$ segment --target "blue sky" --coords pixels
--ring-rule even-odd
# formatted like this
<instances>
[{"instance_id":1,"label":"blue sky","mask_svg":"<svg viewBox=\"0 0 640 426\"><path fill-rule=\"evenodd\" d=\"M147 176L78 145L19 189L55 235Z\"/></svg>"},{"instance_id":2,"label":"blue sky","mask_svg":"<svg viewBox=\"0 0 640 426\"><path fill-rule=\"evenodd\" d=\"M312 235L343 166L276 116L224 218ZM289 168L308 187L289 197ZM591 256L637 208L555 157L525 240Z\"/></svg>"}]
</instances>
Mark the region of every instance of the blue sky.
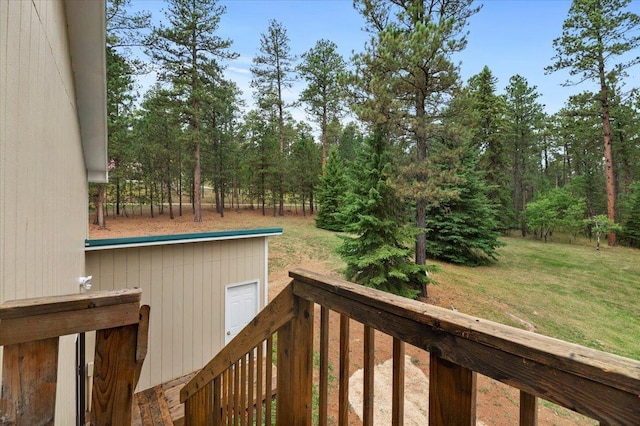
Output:
<instances>
[{"instance_id":1,"label":"blue sky","mask_svg":"<svg viewBox=\"0 0 640 426\"><path fill-rule=\"evenodd\" d=\"M540 101L549 113L558 112L570 95L585 90L595 90L593 83L584 83L577 87L562 87L561 83L567 79L568 74L560 72L545 76L544 67L550 64L554 54L553 39L559 36L570 5L570 0L486 0L478 3L484 5L479 13L470 18L469 26L468 47L454 58L460 65L461 76L465 81L487 65L498 79L497 91L502 94L512 75L519 74L526 78L530 85L535 85L541 95ZM337 44L340 52L347 61L354 52L361 52L369 35L361 30L365 20L353 9L351 0L221 0L220 4L226 6L226 13L222 16L219 31L220 36L233 40L232 50L240 54L238 59L227 64L226 76L235 82L243 91L250 107L252 102L249 69L252 59L259 51L260 34L266 32L270 18L281 22L287 30L292 53L299 56L312 47L320 39L329 39ZM133 0L134 9L143 8L152 12L154 23L163 18L163 2L154 0ZM627 87L640 87L640 79L634 76L640 72L640 65L630 72ZM298 83L285 94L289 101L293 101L304 87L302 83ZM631 2L630 9L640 14L640 2ZM295 112L294 117L301 120L304 116L302 112Z\"/></svg>"}]
</instances>

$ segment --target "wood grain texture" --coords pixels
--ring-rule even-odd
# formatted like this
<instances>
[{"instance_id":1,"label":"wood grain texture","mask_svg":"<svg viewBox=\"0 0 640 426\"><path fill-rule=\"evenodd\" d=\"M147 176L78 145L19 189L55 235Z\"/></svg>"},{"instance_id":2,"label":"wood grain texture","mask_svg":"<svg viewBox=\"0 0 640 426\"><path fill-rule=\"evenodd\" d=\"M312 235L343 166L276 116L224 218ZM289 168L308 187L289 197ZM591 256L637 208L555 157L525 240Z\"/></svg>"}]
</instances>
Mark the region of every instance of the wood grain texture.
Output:
<instances>
[{"instance_id":1,"label":"wood grain texture","mask_svg":"<svg viewBox=\"0 0 640 426\"><path fill-rule=\"evenodd\" d=\"M628 425L640 425L640 362L612 355L494 323L490 323L462 314L445 310L356 285L306 272L302 273L294 273L293 291L297 295L329 308L432 353L440 358L477 372L605 423ZM584 360L590 354L598 360ZM559 349L554 347L557 342Z\"/></svg>"},{"instance_id":2,"label":"wood grain texture","mask_svg":"<svg viewBox=\"0 0 640 426\"><path fill-rule=\"evenodd\" d=\"M320 361L319 370L319 410L318 417L320 426L326 426L328 423L328 394L329 368L329 310L325 307L321 307L320 332L320 343L319 354Z\"/></svg>"},{"instance_id":3,"label":"wood grain texture","mask_svg":"<svg viewBox=\"0 0 640 426\"><path fill-rule=\"evenodd\" d=\"M348 417L349 403L348 399L349 389L349 366L350 362L349 351L349 316L342 314L340 318L340 338L339 342L340 346L339 351L339 355L340 359L339 364L339 393L338 397L339 403L339 408L338 421L339 425L348 425Z\"/></svg>"},{"instance_id":4,"label":"wood grain texture","mask_svg":"<svg viewBox=\"0 0 640 426\"><path fill-rule=\"evenodd\" d=\"M272 334L266 340L265 365L265 416L264 420L266 426L271 426L272 420L272 410L273 406L271 398L267 398L267 396L272 394L273 386L273 363L269 361L272 359L273 352L274 338Z\"/></svg>"},{"instance_id":5,"label":"wood grain texture","mask_svg":"<svg viewBox=\"0 0 640 426\"><path fill-rule=\"evenodd\" d=\"M134 389L137 386L148 349L149 331L150 309L150 305L143 305L139 311L139 322L137 326L135 366L134 385Z\"/></svg>"},{"instance_id":6,"label":"wood grain texture","mask_svg":"<svg viewBox=\"0 0 640 426\"><path fill-rule=\"evenodd\" d=\"M441 359L432 354L430 358L429 391L429 425L434 426L476 426L476 373L452 363Z\"/></svg>"},{"instance_id":7,"label":"wood grain texture","mask_svg":"<svg viewBox=\"0 0 640 426\"><path fill-rule=\"evenodd\" d=\"M131 424L132 403L136 363L136 351L137 325L128 325L128 326L96 331L96 339L92 401L92 412L96 425Z\"/></svg>"},{"instance_id":8,"label":"wood grain texture","mask_svg":"<svg viewBox=\"0 0 640 426\"><path fill-rule=\"evenodd\" d=\"M293 319L278 331L278 341L277 349L278 389L276 409L278 425L311 425L312 415L312 386L313 364L313 320L314 314L313 303L303 299L297 299L295 310L296 314Z\"/></svg>"},{"instance_id":9,"label":"wood grain texture","mask_svg":"<svg viewBox=\"0 0 640 426\"><path fill-rule=\"evenodd\" d=\"M538 406L536 397L525 392L521 391L520 396L519 426L537 426L538 422Z\"/></svg>"},{"instance_id":10,"label":"wood grain texture","mask_svg":"<svg viewBox=\"0 0 640 426\"><path fill-rule=\"evenodd\" d=\"M183 402L198 389L211 381L234 363L244 354L251 350L278 330L282 326L293 318L294 312L293 294L289 285L264 309L226 346L181 390L181 401Z\"/></svg>"},{"instance_id":11,"label":"wood grain texture","mask_svg":"<svg viewBox=\"0 0 640 426\"><path fill-rule=\"evenodd\" d=\"M363 395L363 426L372 426L374 418L374 380L375 358L375 328L364 326L364 372Z\"/></svg>"},{"instance_id":12,"label":"wood grain texture","mask_svg":"<svg viewBox=\"0 0 640 426\"><path fill-rule=\"evenodd\" d=\"M60 336L133 324L139 322L139 302L97 307L70 311L47 313L30 316L22 316L0 320L0 345L7 345Z\"/></svg>"},{"instance_id":13,"label":"wood grain texture","mask_svg":"<svg viewBox=\"0 0 640 426\"><path fill-rule=\"evenodd\" d=\"M372 312L381 311L428 326L435 331L439 331L485 345L524 358L533 360L542 365L547 365L613 387L640 395L640 361L626 358L530 332L435 306L422 303L341 280L302 270L296 270L289 273L296 283L293 293L304 298L305 290L313 287L355 303L367 305Z\"/></svg>"},{"instance_id":14,"label":"wood grain texture","mask_svg":"<svg viewBox=\"0 0 640 426\"><path fill-rule=\"evenodd\" d=\"M393 369L392 392L392 426L402 426L404 423L404 394L405 372L405 347L404 342L397 338L393 338Z\"/></svg>"},{"instance_id":15,"label":"wood grain texture","mask_svg":"<svg viewBox=\"0 0 640 426\"><path fill-rule=\"evenodd\" d=\"M55 410L59 340L57 337L38 341L4 346L2 377L2 392L0 396L0 424L15 425L53 425L55 418Z\"/></svg>"},{"instance_id":16,"label":"wood grain texture","mask_svg":"<svg viewBox=\"0 0 640 426\"><path fill-rule=\"evenodd\" d=\"M0 320L33 316L63 312L70 312L82 310L89 310L101 307L133 303L139 303L141 299L142 290L138 289L125 289L120 290L66 295L58 296L24 299L8 301L0 305Z\"/></svg>"}]
</instances>

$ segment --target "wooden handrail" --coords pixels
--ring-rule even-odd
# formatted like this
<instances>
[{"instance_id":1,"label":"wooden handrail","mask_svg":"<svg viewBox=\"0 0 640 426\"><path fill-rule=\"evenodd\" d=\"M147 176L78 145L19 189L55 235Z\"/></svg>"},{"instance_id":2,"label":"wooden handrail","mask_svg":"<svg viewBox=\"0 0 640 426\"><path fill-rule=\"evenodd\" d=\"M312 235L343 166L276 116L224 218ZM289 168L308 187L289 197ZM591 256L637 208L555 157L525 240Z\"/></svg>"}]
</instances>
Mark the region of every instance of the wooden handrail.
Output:
<instances>
[{"instance_id":1,"label":"wooden handrail","mask_svg":"<svg viewBox=\"0 0 640 426\"><path fill-rule=\"evenodd\" d=\"M139 313L142 290L138 289L126 289L112 291L26 299L5 302L0 307L0 346L39 340L55 337L134 324L139 323Z\"/></svg>"},{"instance_id":2,"label":"wooden handrail","mask_svg":"<svg viewBox=\"0 0 640 426\"><path fill-rule=\"evenodd\" d=\"M4 347L0 401L0 423L19 424L53 424L55 417L57 370L59 337L67 335L96 330L96 344L91 417L92 424L129 424L131 420L132 397L147 350L149 315L149 306L140 307L142 293L140 289L121 290L18 300L7 302L0 306L0 346Z\"/></svg>"},{"instance_id":3,"label":"wooden handrail","mask_svg":"<svg viewBox=\"0 0 640 426\"><path fill-rule=\"evenodd\" d=\"M290 286L284 290L266 307L226 346L195 376L180 390L180 399L183 403L235 363L242 357L292 319L296 313L292 290Z\"/></svg>"},{"instance_id":4,"label":"wooden handrail","mask_svg":"<svg viewBox=\"0 0 640 426\"><path fill-rule=\"evenodd\" d=\"M415 301L303 270L290 271L294 295L321 305L425 350L441 359L492 378L609 424L630 424L640 421L640 362L570 343Z\"/></svg>"},{"instance_id":5,"label":"wooden handrail","mask_svg":"<svg viewBox=\"0 0 640 426\"><path fill-rule=\"evenodd\" d=\"M401 423L403 415L403 397L402 393L404 344L409 344L430 352L429 421L430 425L475 424L476 408L476 374L482 374L521 390L520 420L522 425L535 425L537 421L537 396L607 424L640 425L640 362L419 302L303 270L289 272L292 281L283 292L270 304L181 391L181 401L200 398L204 391L212 393L214 411L207 407L208 399L198 409L204 416L221 411L216 395L221 387L211 383L266 338L278 331L278 418L288 424L309 424L311 418L308 412L311 384L310 363L313 333L313 303L321 305L320 360L320 375L327 375L328 311L341 314L340 347L339 422L348 423L346 395L349 366L349 319L355 320L365 325L365 385L373 395L371 371L373 363L373 329L394 337L394 376L392 406L392 422ZM373 424L373 397L364 400L364 424ZM320 401L326 403L326 378L320 377ZM327 424L327 412L320 407L320 424ZM194 417L190 424L199 424L205 417Z\"/></svg>"}]
</instances>

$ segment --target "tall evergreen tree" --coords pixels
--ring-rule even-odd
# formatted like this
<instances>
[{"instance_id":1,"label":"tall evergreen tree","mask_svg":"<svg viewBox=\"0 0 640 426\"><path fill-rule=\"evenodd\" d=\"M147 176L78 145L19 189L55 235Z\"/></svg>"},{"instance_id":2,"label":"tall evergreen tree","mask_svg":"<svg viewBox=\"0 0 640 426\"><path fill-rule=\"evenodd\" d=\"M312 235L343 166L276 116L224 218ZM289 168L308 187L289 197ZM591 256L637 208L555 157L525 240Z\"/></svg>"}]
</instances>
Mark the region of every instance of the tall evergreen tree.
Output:
<instances>
[{"instance_id":1,"label":"tall evergreen tree","mask_svg":"<svg viewBox=\"0 0 640 426\"><path fill-rule=\"evenodd\" d=\"M120 186L120 177L124 176L125 165L128 156L127 152L131 137L131 128L136 98L134 79L134 74L140 66L140 61L134 59L128 47L141 44L141 31L149 25L150 13L145 11L132 13L130 9L130 0L109 0L106 5L106 30L107 100L107 122L109 138L110 180L115 181L118 190ZM105 192L105 184L95 184L96 196L96 218L95 223L101 228L106 227L104 208ZM120 206L119 190L116 202Z\"/></svg>"},{"instance_id":2,"label":"tall evergreen tree","mask_svg":"<svg viewBox=\"0 0 640 426\"><path fill-rule=\"evenodd\" d=\"M487 194L492 203L498 206L498 219L503 230L513 226L513 215L509 191L511 180L507 174L510 164L505 144L505 98L496 94L497 78L493 76L491 71L486 65L481 72L469 79L467 89L470 95L472 120L472 136L473 145L478 153L478 167L484 172L484 179L488 187Z\"/></svg>"},{"instance_id":3,"label":"tall evergreen tree","mask_svg":"<svg viewBox=\"0 0 640 426\"><path fill-rule=\"evenodd\" d=\"M302 62L297 68L302 78L307 82L307 86L300 95L300 100L307 104L307 111L320 126L322 151L322 169L324 170L327 159L327 135L328 125L331 120L341 115L344 107L345 95L340 79L345 72L346 65L342 57L337 51L336 43L323 39L318 41L314 47L302 55Z\"/></svg>"},{"instance_id":4,"label":"tall evergreen tree","mask_svg":"<svg viewBox=\"0 0 640 426\"><path fill-rule=\"evenodd\" d=\"M175 88L182 91L192 142L194 166L193 173L193 192L194 222L202 222L201 189L201 145L202 141L201 128L201 105L208 94L204 82L207 77L221 69L220 59L232 59L238 56L229 50L232 42L216 35L221 17L225 11L224 7L218 5L217 0L169 0L168 9L164 12L169 24L165 28L163 24L155 28L147 44L152 58L162 65L161 79L172 83Z\"/></svg>"},{"instance_id":5,"label":"tall evergreen tree","mask_svg":"<svg viewBox=\"0 0 640 426\"><path fill-rule=\"evenodd\" d=\"M557 132L565 158L565 186L570 185L575 194L585 199L587 204L587 214L592 217L606 211L606 189L604 165L602 161L602 150L598 135L599 107L590 92L571 97L564 107L559 112L559 127Z\"/></svg>"},{"instance_id":6,"label":"tall evergreen tree","mask_svg":"<svg viewBox=\"0 0 640 426\"><path fill-rule=\"evenodd\" d=\"M386 116L402 129L413 147L415 161L404 170L405 181L404 192L414 200L416 208L416 223L418 230L416 241L415 260L418 265L424 265L426 260L426 206L431 198L436 185L428 181L430 175L426 170L428 157L435 152L429 149L429 138L439 131L443 110L458 82L457 68L452 61L451 55L465 49L467 20L480 9L472 6L472 0L414 0L391 2L375 0L356 0L356 6L366 19L367 27L373 34L366 52L355 57L356 66L363 77L369 82L369 109L378 112L374 114L366 113L370 121L382 119ZM367 119L362 108L360 114L362 119ZM364 74L366 68L369 75Z\"/></svg>"},{"instance_id":7,"label":"tall evergreen tree","mask_svg":"<svg viewBox=\"0 0 640 426\"><path fill-rule=\"evenodd\" d=\"M238 153L236 135L239 131L237 121L241 104L241 92L234 82L223 79L216 79L206 84L211 90L210 96L204 100L202 106L204 134L204 140L208 142L203 144L202 151L203 176L208 176L213 184L214 198L217 213L224 218L225 198L228 188L232 186L234 167Z\"/></svg>"},{"instance_id":8,"label":"tall evergreen tree","mask_svg":"<svg viewBox=\"0 0 640 426\"><path fill-rule=\"evenodd\" d=\"M522 236L526 236L526 203L532 199L534 190L533 182L541 157L539 136L542 131L541 121L543 116L543 106L537 101L540 96L535 86L530 86L524 77L516 75L510 78L506 91L506 128L507 152L510 158L511 172L510 180L512 208L512 215L519 224Z\"/></svg>"},{"instance_id":9,"label":"tall evergreen tree","mask_svg":"<svg viewBox=\"0 0 640 426\"><path fill-rule=\"evenodd\" d=\"M600 87L597 96L600 106L603 134L608 218L615 223L616 218L615 195L616 172L613 156L610 113L611 81L618 80L626 75L626 70L640 62L640 56L636 56L629 60L623 59L623 55L640 46L640 35L637 30L640 26L640 16L625 9L632 0L573 0L567 18L564 23L562 36L554 40L553 44L556 51L553 64L546 68L547 72L568 69L571 76L577 77L577 81L566 81L567 85L578 84L588 80L596 82ZM609 246L613 246L616 242L615 233L611 232L608 239Z\"/></svg>"},{"instance_id":10,"label":"tall evergreen tree","mask_svg":"<svg viewBox=\"0 0 640 426\"><path fill-rule=\"evenodd\" d=\"M389 183L393 170L388 154L389 143L387 134L379 125L372 137L368 138L367 145L360 162L355 166L355 176L342 215L347 225L344 230L357 236L344 236L339 252L347 265L345 272L346 278L363 285L379 289L414 299L427 286L428 278L425 265L418 265L411 261L412 250L407 246L413 235L406 225L407 219L403 201L398 199L395 191Z\"/></svg>"},{"instance_id":11,"label":"tall evergreen tree","mask_svg":"<svg viewBox=\"0 0 640 426\"><path fill-rule=\"evenodd\" d=\"M458 196L454 198L450 198L441 203L429 203L426 210L427 242L426 250L428 257L454 263L472 266L483 265L496 259L496 248L500 246L497 218L493 205L486 195L487 189L482 180L480 173L475 166L477 154L472 149L467 149L463 157L461 166L458 172L459 181L456 185Z\"/></svg>"},{"instance_id":12,"label":"tall evergreen tree","mask_svg":"<svg viewBox=\"0 0 640 426\"><path fill-rule=\"evenodd\" d=\"M339 214L345 205L345 198L348 186L346 172L342 158L338 155L336 150L330 150L323 176L321 178L317 189L318 211L315 220L316 226L319 228L334 231L343 231L345 224L342 218Z\"/></svg>"},{"instance_id":13,"label":"tall evergreen tree","mask_svg":"<svg viewBox=\"0 0 640 426\"><path fill-rule=\"evenodd\" d=\"M303 216L306 216L307 212L306 204L309 203L309 213L313 212L314 195L321 176L320 149L313 139L311 128L305 123L298 123L296 129L297 137L292 145L288 173L290 177L290 187L294 195L301 200Z\"/></svg>"},{"instance_id":14,"label":"tall evergreen tree","mask_svg":"<svg viewBox=\"0 0 640 426\"><path fill-rule=\"evenodd\" d=\"M293 82L294 63L297 58L290 52L289 39L286 29L281 23L275 20L270 20L268 29L266 33L261 34L260 45L260 53L253 60L251 71L253 78L251 84L255 91L255 96L261 109L269 110L275 107L277 116L277 132L280 150L279 216L284 215L285 145L285 110L288 106L284 100L283 91L292 86Z\"/></svg>"}]
</instances>

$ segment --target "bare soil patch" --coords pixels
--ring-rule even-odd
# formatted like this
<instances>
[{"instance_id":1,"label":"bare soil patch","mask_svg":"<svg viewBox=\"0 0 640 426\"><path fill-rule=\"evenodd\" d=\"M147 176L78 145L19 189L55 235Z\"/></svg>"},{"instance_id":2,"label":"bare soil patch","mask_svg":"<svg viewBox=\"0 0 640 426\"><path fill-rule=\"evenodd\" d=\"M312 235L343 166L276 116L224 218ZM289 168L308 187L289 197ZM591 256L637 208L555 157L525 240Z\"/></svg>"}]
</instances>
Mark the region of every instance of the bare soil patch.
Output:
<instances>
[{"instance_id":1,"label":"bare soil patch","mask_svg":"<svg viewBox=\"0 0 640 426\"><path fill-rule=\"evenodd\" d=\"M195 224L188 205L184 215L171 220L168 213L151 218L147 212L141 215L138 210L131 216L107 217L107 229L98 229L97 225L89 224L89 236L93 239L248 229L282 227L285 234L270 239L269 262L269 295L271 299L289 283L288 271L300 268L340 278L340 263L313 237L319 232L314 229L314 216L302 216L301 211L289 210L284 217L274 217L269 213L264 217L259 210L230 210L222 217L207 207L203 212L203 222ZM487 377L478 376L477 389L477 419L484 425L510 426L518 423L519 391ZM569 411L544 403L539 403L539 425L591 425L597 423ZM464 293L450 284L430 286L430 298L427 302L448 308L452 305L463 311L467 304ZM354 374L363 364L363 328L361 324L352 321L350 328L350 375ZM333 377L338 375L339 345L339 315L332 313L330 317L330 363L333 368ZM408 344L405 351L413 366L417 367L428 379L429 371L429 354ZM376 363L381 364L392 358L392 338L376 331ZM335 377L330 384L329 412L336 425L338 407L338 381ZM428 395L425 389L404 388L406 393L422 393L424 406L428 406ZM407 424L416 424L411 418L420 419L423 414L406 410ZM360 425L362 421L351 408L349 424ZM320 314L317 306L315 318L319 324ZM331 238L328 232L324 237Z\"/></svg>"}]
</instances>

